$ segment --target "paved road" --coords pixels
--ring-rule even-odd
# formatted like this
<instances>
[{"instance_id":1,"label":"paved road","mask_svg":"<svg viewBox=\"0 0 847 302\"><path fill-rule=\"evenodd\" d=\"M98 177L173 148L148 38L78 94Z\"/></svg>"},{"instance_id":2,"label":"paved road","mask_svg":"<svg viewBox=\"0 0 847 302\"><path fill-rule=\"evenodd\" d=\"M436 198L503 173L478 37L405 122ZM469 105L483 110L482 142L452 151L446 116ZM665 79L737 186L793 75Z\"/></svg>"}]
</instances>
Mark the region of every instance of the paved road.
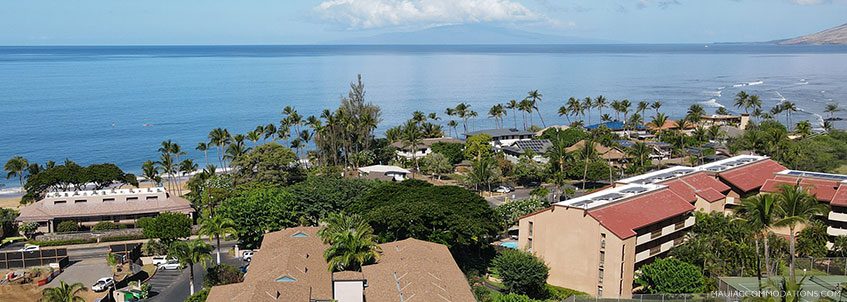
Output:
<instances>
[{"instance_id":1,"label":"paved road","mask_svg":"<svg viewBox=\"0 0 847 302\"><path fill-rule=\"evenodd\" d=\"M70 265L46 286L51 287L59 286L60 280L70 284L80 282L87 287L92 286L96 280L105 277L112 277L112 271L106 262L105 257L98 259L88 259L80 261L72 261Z\"/></svg>"},{"instance_id":2,"label":"paved road","mask_svg":"<svg viewBox=\"0 0 847 302\"><path fill-rule=\"evenodd\" d=\"M152 286L152 296L148 301L157 302L184 301L189 295L189 270L186 268L182 270L166 270L158 271L149 282ZM222 263L231 265L238 268L244 264L241 260L234 257L225 252L234 246L235 242L222 242L222 253L221 255ZM195 280L195 291L202 289L203 281L205 277L205 268L200 264L194 266ZM211 265L215 260L215 255L213 251Z\"/></svg>"}]
</instances>

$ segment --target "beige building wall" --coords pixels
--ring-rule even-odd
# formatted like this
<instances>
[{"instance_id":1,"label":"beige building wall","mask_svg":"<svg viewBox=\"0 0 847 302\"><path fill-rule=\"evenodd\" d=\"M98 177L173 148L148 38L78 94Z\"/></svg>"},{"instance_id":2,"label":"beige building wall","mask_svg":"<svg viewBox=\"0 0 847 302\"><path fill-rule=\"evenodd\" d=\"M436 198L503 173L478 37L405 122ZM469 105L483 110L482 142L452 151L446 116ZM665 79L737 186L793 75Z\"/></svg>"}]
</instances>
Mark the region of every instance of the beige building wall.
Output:
<instances>
[{"instance_id":1,"label":"beige building wall","mask_svg":"<svg viewBox=\"0 0 847 302\"><path fill-rule=\"evenodd\" d=\"M532 252L547 263L551 268L548 283L585 292L594 296L611 297L631 297L635 252L635 236L626 240L621 240L602 226L582 209L554 206L547 210L521 219L519 223L519 238L518 243L520 248Z\"/></svg>"},{"instance_id":2,"label":"beige building wall","mask_svg":"<svg viewBox=\"0 0 847 302\"><path fill-rule=\"evenodd\" d=\"M702 198L698 196L694 204L696 211L700 211L708 213L715 212L723 212L725 208L726 202L726 198L713 202L709 202Z\"/></svg>"}]
</instances>

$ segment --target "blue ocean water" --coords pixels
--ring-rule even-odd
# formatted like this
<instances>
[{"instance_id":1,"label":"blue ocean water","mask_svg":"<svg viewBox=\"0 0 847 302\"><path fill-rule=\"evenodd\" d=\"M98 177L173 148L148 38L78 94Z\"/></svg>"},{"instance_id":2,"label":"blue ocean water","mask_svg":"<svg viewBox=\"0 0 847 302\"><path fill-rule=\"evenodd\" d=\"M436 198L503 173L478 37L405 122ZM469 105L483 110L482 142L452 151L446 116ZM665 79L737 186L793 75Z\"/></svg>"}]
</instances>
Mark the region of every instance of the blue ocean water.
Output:
<instances>
[{"instance_id":1,"label":"blue ocean water","mask_svg":"<svg viewBox=\"0 0 847 302\"><path fill-rule=\"evenodd\" d=\"M231 132L247 132L259 124L279 121L283 106L292 105L303 115L319 114L322 108L334 108L358 73L363 75L368 100L381 106L384 113L379 132L408 118L413 110L443 114L445 108L465 101L480 113L474 128L493 127L493 120L484 117L492 104L525 97L527 91L537 89L544 95L540 108L547 124L566 122L555 114L566 98L605 95L608 99L663 100L662 110L674 117L682 115L691 103L703 103L710 111L721 105L731 106L733 96L741 89L760 95L768 108L784 99L792 100L805 112L796 114L795 120L808 119L817 124L824 105L833 101L847 108L847 46L793 46L713 44L709 45L578 45L462 46L136 46L114 47L0 47L0 157L3 161L13 155L22 155L35 162L74 160L80 163L114 162L128 171L138 171L143 160L154 159L160 142L169 138L183 145L193 158L202 159L202 153L192 150L215 127L229 128ZM16 182L3 180L11 187Z\"/></svg>"}]
</instances>

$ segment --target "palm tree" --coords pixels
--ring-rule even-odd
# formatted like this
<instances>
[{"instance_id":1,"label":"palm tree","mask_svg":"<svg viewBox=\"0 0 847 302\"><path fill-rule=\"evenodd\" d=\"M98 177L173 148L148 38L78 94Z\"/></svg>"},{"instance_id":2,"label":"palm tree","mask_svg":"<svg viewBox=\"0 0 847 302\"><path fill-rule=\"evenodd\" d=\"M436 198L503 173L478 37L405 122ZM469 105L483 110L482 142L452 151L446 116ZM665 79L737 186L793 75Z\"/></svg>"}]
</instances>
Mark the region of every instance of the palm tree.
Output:
<instances>
[{"instance_id":1,"label":"palm tree","mask_svg":"<svg viewBox=\"0 0 847 302\"><path fill-rule=\"evenodd\" d=\"M209 145L205 142L200 142L195 148L196 150L201 151L204 153L204 164L206 165L210 164L208 162L208 151Z\"/></svg>"},{"instance_id":2,"label":"palm tree","mask_svg":"<svg viewBox=\"0 0 847 302\"><path fill-rule=\"evenodd\" d=\"M660 109L662 105L662 102L660 101L655 101L651 104L651 108L655 110L656 114L658 114Z\"/></svg>"},{"instance_id":3,"label":"palm tree","mask_svg":"<svg viewBox=\"0 0 847 302\"><path fill-rule=\"evenodd\" d=\"M648 109L650 105L646 100L643 100L638 102L636 113L643 114L643 112L647 110Z\"/></svg>"},{"instance_id":4,"label":"palm tree","mask_svg":"<svg viewBox=\"0 0 847 302\"><path fill-rule=\"evenodd\" d=\"M495 123L497 128L503 128L502 121L504 115L506 115L506 110L505 110L503 105L501 104L496 104L490 108L488 114L490 118L494 118L495 119Z\"/></svg>"},{"instance_id":5,"label":"palm tree","mask_svg":"<svg viewBox=\"0 0 847 302\"><path fill-rule=\"evenodd\" d=\"M257 145L259 140L261 140L262 136L262 133L255 130L247 133L247 139L251 141L251 143L252 141L254 146Z\"/></svg>"},{"instance_id":6,"label":"palm tree","mask_svg":"<svg viewBox=\"0 0 847 302\"><path fill-rule=\"evenodd\" d=\"M771 194L761 194L742 201L741 215L759 234L764 243L764 256L765 275L770 276L771 269L770 266L769 243L768 238L769 230L774 224L776 218L777 204L776 198ZM757 245L758 248L758 240Z\"/></svg>"},{"instance_id":7,"label":"palm tree","mask_svg":"<svg viewBox=\"0 0 847 302\"><path fill-rule=\"evenodd\" d=\"M278 129L274 123L270 123L264 126L264 139L266 140L271 137L274 141L276 138L277 133Z\"/></svg>"},{"instance_id":8,"label":"palm tree","mask_svg":"<svg viewBox=\"0 0 847 302\"><path fill-rule=\"evenodd\" d=\"M517 129L517 111L519 107L519 106L518 102L514 99L513 99L506 103L505 109L511 109L513 112L514 128Z\"/></svg>"},{"instance_id":9,"label":"palm tree","mask_svg":"<svg viewBox=\"0 0 847 302\"><path fill-rule=\"evenodd\" d=\"M745 111L745 113L749 113L749 109L751 108L749 100L749 96L745 91L741 91L736 94L734 106L735 105L737 108L742 109L742 107Z\"/></svg>"},{"instance_id":10,"label":"palm tree","mask_svg":"<svg viewBox=\"0 0 847 302\"><path fill-rule=\"evenodd\" d=\"M329 265L328 269L331 271L343 271L347 270L356 271L361 271L362 266L378 261L381 250L374 237L373 230L361 217L354 215L349 216L342 214L330 214L324 221L325 225L322 229L318 231L318 236L329 246L325 251L324 256Z\"/></svg>"},{"instance_id":11,"label":"palm tree","mask_svg":"<svg viewBox=\"0 0 847 302\"><path fill-rule=\"evenodd\" d=\"M648 126L651 126L655 128L657 132L661 132L663 127L667 122L669 120L668 116L663 113L657 113L654 117L653 115L651 122L648 123Z\"/></svg>"},{"instance_id":12,"label":"palm tree","mask_svg":"<svg viewBox=\"0 0 847 302\"><path fill-rule=\"evenodd\" d=\"M158 168L156 167L155 162L149 160L142 163L142 170L144 177L158 185L161 183L161 178L159 174Z\"/></svg>"},{"instance_id":13,"label":"palm tree","mask_svg":"<svg viewBox=\"0 0 847 302\"><path fill-rule=\"evenodd\" d=\"M762 101L758 95L750 95L747 100L747 106L748 106L754 110L760 110L762 105ZM746 110L745 113L747 113Z\"/></svg>"},{"instance_id":14,"label":"palm tree","mask_svg":"<svg viewBox=\"0 0 847 302\"><path fill-rule=\"evenodd\" d=\"M621 106L621 102L617 100L613 100L610 104L610 106L615 112L615 119L616 121L620 120L620 112L622 112Z\"/></svg>"},{"instance_id":15,"label":"palm tree","mask_svg":"<svg viewBox=\"0 0 847 302\"><path fill-rule=\"evenodd\" d=\"M82 283L78 283L68 284L60 280L59 286L52 288L47 288L43 289L41 301L46 302L85 302L86 300L78 294L83 291L88 291Z\"/></svg>"},{"instance_id":16,"label":"palm tree","mask_svg":"<svg viewBox=\"0 0 847 302\"><path fill-rule=\"evenodd\" d=\"M595 98L594 103L595 108L597 108L600 116L603 116L603 109L609 106L606 104L607 100L603 95L599 95L599 96Z\"/></svg>"},{"instance_id":17,"label":"palm tree","mask_svg":"<svg viewBox=\"0 0 847 302\"><path fill-rule=\"evenodd\" d=\"M652 154L652 150L645 143L641 142L637 142L625 150L629 157L634 158L637 166L636 172L643 173L648 167L650 162L650 155Z\"/></svg>"},{"instance_id":18,"label":"palm tree","mask_svg":"<svg viewBox=\"0 0 847 302\"><path fill-rule=\"evenodd\" d=\"M232 140L229 133L226 129L220 128L215 128L209 133L208 137L210 141L210 144L218 147L218 155L221 166L226 172L226 166L223 159L224 151L225 146Z\"/></svg>"},{"instance_id":19,"label":"palm tree","mask_svg":"<svg viewBox=\"0 0 847 302\"><path fill-rule=\"evenodd\" d=\"M818 215L823 215L827 210L825 205L818 202L814 196L808 193L806 189L800 186L793 186L783 185L780 189L776 196L777 204L776 215L777 219L774 223L774 226L789 228L789 251L790 255L789 270L790 279L794 280L795 254L796 237L795 228L799 225L806 224L814 217Z\"/></svg>"},{"instance_id":20,"label":"palm tree","mask_svg":"<svg viewBox=\"0 0 847 302\"><path fill-rule=\"evenodd\" d=\"M567 102L566 104L567 108L567 112L576 117L577 116L584 112L582 105L579 100L573 97L570 97ZM568 120L570 121L569 117Z\"/></svg>"},{"instance_id":21,"label":"palm tree","mask_svg":"<svg viewBox=\"0 0 847 302\"><path fill-rule=\"evenodd\" d=\"M191 159L186 159L179 163L179 171L182 176L188 175L189 174L198 170L199 166Z\"/></svg>"},{"instance_id":22,"label":"palm tree","mask_svg":"<svg viewBox=\"0 0 847 302\"><path fill-rule=\"evenodd\" d=\"M23 182L24 173L27 169L29 165L28 161L24 157L20 156L14 156L5 163L4 168L7 173L7 179L14 177L20 178L19 179L20 186L22 190L24 186Z\"/></svg>"},{"instance_id":23,"label":"palm tree","mask_svg":"<svg viewBox=\"0 0 847 302\"><path fill-rule=\"evenodd\" d=\"M538 107L538 103L543 100L542 99L543 95L537 90L533 90L528 92L528 94L527 98L531 100L532 108L535 110L539 117L542 124L542 127L546 127L545 123Z\"/></svg>"},{"instance_id":24,"label":"palm tree","mask_svg":"<svg viewBox=\"0 0 847 302\"><path fill-rule=\"evenodd\" d=\"M558 110L558 114L561 118L561 116L565 116L569 124L571 123L570 116L570 111L569 107L562 105Z\"/></svg>"},{"instance_id":25,"label":"palm tree","mask_svg":"<svg viewBox=\"0 0 847 302\"><path fill-rule=\"evenodd\" d=\"M702 105L698 104L691 104L687 112L688 120L689 120L695 123L699 122L702 118L702 116L706 114L705 110Z\"/></svg>"},{"instance_id":26,"label":"palm tree","mask_svg":"<svg viewBox=\"0 0 847 302\"><path fill-rule=\"evenodd\" d=\"M417 151L417 146L421 144L422 141L419 128L418 123L413 120L408 120L405 125L402 129L402 139L404 146L411 148L413 161L415 162L415 172L420 170L418 159L416 155ZM414 171L413 173L413 179L414 177Z\"/></svg>"},{"instance_id":27,"label":"palm tree","mask_svg":"<svg viewBox=\"0 0 847 302\"><path fill-rule=\"evenodd\" d=\"M794 103L789 101L785 101L779 106L781 109L781 111L786 113L787 122L786 124L789 128L790 131L791 129L791 117L792 113L797 111L798 109Z\"/></svg>"},{"instance_id":28,"label":"palm tree","mask_svg":"<svg viewBox=\"0 0 847 302\"><path fill-rule=\"evenodd\" d=\"M629 100L628 99L624 99L624 100L620 102L620 107L621 111L624 115L624 120L628 120L628 116L631 104Z\"/></svg>"},{"instance_id":29,"label":"palm tree","mask_svg":"<svg viewBox=\"0 0 847 302\"><path fill-rule=\"evenodd\" d=\"M460 136L459 135L456 128L457 128L458 124L455 120L451 120L447 122L448 127L452 128L455 133L456 133L456 137Z\"/></svg>"},{"instance_id":30,"label":"palm tree","mask_svg":"<svg viewBox=\"0 0 847 302\"><path fill-rule=\"evenodd\" d=\"M831 104L827 104L824 111L825 112L829 114L829 119L833 119L834 118L834 114L840 111L842 111L841 110L838 105L839 104L833 103L829 103Z\"/></svg>"},{"instance_id":31,"label":"palm tree","mask_svg":"<svg viewBox=\"0 0 847 302\"><path fill-rule=\"evenodd\" d=\"M591 97L585 97L583 100L582 104L582 108L585 110L588 124L591 125L591 110L595 105Z\"/></svg>"},{"instance_id":32,"label":"palm tree","mask_svg":"<svg viewBox=\"0 0 847 302\"><path fill-rule=\"evenodd\" d=\"M798 122L795 127L794 132L798 135L799 135L803 138L810 136L812 133L812 127L811 122L803 120L805 121Z\"/></svg>"},{"instance_id":33,"label":"palm tree","mask_svg":"<svg viewBox=\"0 0 847 302\"><path fill-rule=\"evenodd\" d=\"M235 226L235 222L231 219L218 215L211 215L211 217L201 219L200 222L199 234L209 236L210 242L213 237L216 242L216 260L218 265L220 265L221 258L220 243L221 238L231 234L236 234Z\"/></svg>"},{"instance_id":34,"label":"palm tree","mask_svg":"<svg viewBox=\"0 0 847 302\"><path fill-rule=\"evenodd\" d=\"M201 264L204 268L207 262L211 259L212 246L198 239L195 240L174 242L170 247L168 256L175 258L183 265L188 266L190 274L189 276L190 294L191 295L195 294L194 285L195 278L193 269L195 264Z\"/></svg>"}]
</instances>

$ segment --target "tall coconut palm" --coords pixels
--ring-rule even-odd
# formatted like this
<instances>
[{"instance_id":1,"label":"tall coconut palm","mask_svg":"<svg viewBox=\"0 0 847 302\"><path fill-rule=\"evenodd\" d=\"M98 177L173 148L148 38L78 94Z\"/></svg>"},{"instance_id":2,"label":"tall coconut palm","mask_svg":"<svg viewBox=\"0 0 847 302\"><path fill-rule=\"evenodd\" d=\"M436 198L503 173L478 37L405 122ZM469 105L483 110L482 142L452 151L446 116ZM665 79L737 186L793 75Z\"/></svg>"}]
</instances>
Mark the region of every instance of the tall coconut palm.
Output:
<instances>
[{"instance_id":1,"label":"tall coconut palm","mask_svg":"<svg viewBox=\"0 0 847 302\"><path fill-rule=\"evenodd\" d=\"M269 137L270 139L275 140L277 136L277 132L278 130L275 124L274 123L270 123L264 126L264 138L266 141Z\"/></svg>"},{"instance_id":2,"label":"tall coconut palm","mask_svg":"<svg viewBox=\"0 0 847 302\"><path fill-rule=\"evenodd\" d=\"M777 219L774 223L774 226L785 227L789 227L789 251L790 255L789 270L789 276L794 281L795 255L796 235L795 230L798 225L806 224L815 216L822 215L827 211L827 207L823 204L817 201L813 195L809 194L807 190L800 186L793 186L783 185L780 189L776 196L777 204L776 215Z\"/></svg>"},{"instance_id":3,"label":"tall coconut palm","mask_svg":"<svg viewBox=\"0 0 847 302\"><path fill-rule=\"evenodd\" d=\"M194 172L198 170L199 166L191 159L185 159L179 163L179 171L182 176L184 176Z\"/></svg>"},{"instance_id":4,"label":"tall coconut palm","mask_svg":"<svg viewBox=\"0 0 847 302\"><path fill-rule=\"evenodd\" d=\"M564 105L558 109L558 112L557 112L560 117L563 116L567 119L569 125L571 123L570 116L570 110L568 106Z\"/></svg>"},{"instance_id":5,"label":"tall coconut palm","mask_svg":"<svg viewBox=\"0 0 847 302\"><path fill-rule=\"evenodd\" d=\"M587 122L590 126L591 124L591 109L595 107L595 103L594 105L593 100L591 97L585 97L582 102L582 108L585 110L587 118Z\"/></svg>"},{"instance_id":6,"label":"tall coconut palm","mask_svg":"<svg viewBox=\"0 0 847 302\"><path fill-rule=\"evenodd\" d=\"M657 115L659 112L660 107L661 109L662 103L661 101L655 101L651 104L651 108L656 111L655 112Z\"/></svg>"},{"instance_id":7,"label":"tall coconut palm","mask_svg":"<svg viewBox=\"0 0 847 302\"><path fill-rule=\"evenodd\" d=\"M200 142L195 148L195 149L204 153L204 165L208 165L208 151L209 145L205 142Z\"/></svg>"},{"instance_id":8,"label":"tall coconut palm","mask_svg":"<svg viewBox=\"0 0 847 302\"><path fill-rule=\"evenodd\" d=\"M840 111L842 111L841 110L838 105L839 104L833 103L829 103L831 104L827 104L824 111L826 114L827 112L829 116L828 117L829 119L833 119L834 118L834 114Z\"/></svg>"},{"instance_id":9,"label":"tall coconut palm","mask_svg":"<svg viewBox=\"0 0 847 302\"><path fill-rule=\"evenodd\" d=\"M749 95L748 99L747 100L747 106L755 111L756 110L760 110L762 106L762 102L759 96L757 95ZM746 110L745 113L747 113Z\"/></svg>"},{"instance_id":10,"label":"tall coconut palm","mask_svg":"<svg viewBox=\"0 0 847 302\"><path fill-rule=\"evenodd\" d=\"M456 137L460 136L459 135L457 130L458 122L457 122L454 120L450 120L449 122L448 120L447 126L451 128L453 132L455 132Z\"/></svg>"},{"instance_id":11,"label":"tall coconut palm","mask_svg":"<svg viewBox=\"0 0 847 302\"><path fill-rule=\"evenodd\" d=\"M87 290L82 283L78 283L68 284L60 280L59 286L51 288L46 288L42 290L42 296L41 301L46 302L86 302L85 298L81 297L80 293Z\"/></svg>"},{"instance_id":12,"label":"tall coconut palm","mask_svg":"<svg viewBox=\"0 0 847 302\"><path fill-rule=\"evenodd\" d=\"M650 126L654 128L657 132L661 132L663 130L662 129L669 119L667 115L663 113L660 112L653 116L651 122L648 123L648 126Z\"/></svg>"},{"instance_id":13,"label":"tall coconut palm","mask_svg":"<svg viewBox=\"0 0 847 302\"><path fill-rule=\"evenodd\" d=\"M210 241L214 238L216 243L215 247L216 251L216 261L219 266L221 263L221 254L220 245L221 237L226 237L227 235L236 234L235 223L232 219L227 218L220 215L209 215L212 217L205 217L200 220L200 224L199 233L208 237Z\"/></svg>"},{"instance_id":14,"label":"tall coconut palm","mask_svg":"<svg viewBox=\"0 0 847 302\"><path fill-rule=\"evenodd\" d=\"M602 95L598 95L594 100L594 105L597 110L598 108L599 115L601 116L605 115L603 113L603 109L608 107L607 103L607 99Z\"/></svg>"},{"instance_id":15,"label":"tall coconut palm","mask_svg":"<svg viewBox=\"0 0 847 302\"><path fill-rule=\"evenodd\" d=\"M195 240L174 242L169 249L169 253L168 256L175 258L183 265L188 266L190 274L189 277L190 295L193 295L195 291L195 285L194 264L201 264L204 268L211 257L212 246L199 239Z\"/></svg>"},{"instance_id":16,"label":"tall coconut palm","mask_svg":"<svg viewBox=\"0 0 847 302\"><path fill-rule=\"evenodd\" d=\"M374 237L373 230L364 220L357 216L348 216L336 214L330 214L325 221L326 226L321 229L318 234L324 242L330 246L325 250L324 256L329 265L328 271L361 271L362 266L376 262L379 259L381 250Z\"/></svg>"},{"instance_id":17,"label":"tall coconut palm","mask_svg":"<svg viewBox=\"0 0 847 302\"><path fill-rule=\"evenodd\" d=\"M625 99L620 102L620 105L621 111L624 115L624 121L628 120L628 115L630 111L631 104L629 100L627 99Z\"/></svg>"},{"instance_id":18,"label":"tall coconut palm","mask_svg":"<svg viewBox=\"0 0 847 302\"><path fill-rule=\"evenodd\" d=\"M211 145L218 147L218 158L222 168L226 171L226 166L224 163L224 148L228 145L231 140L231 137L227 129L219 128L215 128L209 133L208 137Z\"/></svg>"},{"instance_id":19,"label":"tall coconut palm","mask_svg":"<svg viewBox=\"0 0 847 302\"><path fill-rule=\"evenodd\" d=\"M566 103L567 109L568 112L572 115L576 117L580 115L584 112L583 104L577 99L574 97L570 97Z\"/></svg>"},{"instance_id":20,"label":"tall coconut palm","mask_svg":"<svg viewBox=\"0 0 847 302\"><path fill-rule=\"evenodd\" d=\"M491 118L495 119L495 123L497 128L503 128L502 121L504 115L506 115L506 111L503 105L501 104L496 104L489 109L488 116Z\"/></svg>"},{"instance_id":21,"label":"tall coconut palm","mask_svg":"<svg viewBox=\"0 0 847 302\"><path fill-rule=\"evenodd\" d=\"M246 136L249 141L253 142L254 147L255 146L259 143L257 142L262 139L262 133L255 130L253 131L248 132Z\"/></svg>"},{"instance_id":22,"label":"tall coconut palm","mask_svg":"<svg viewBox=\"0 0 847 302\"><path fill-rule=\"evenodd\" d=\"M28 161L24 157L20 156L13 156L4 164L4 169L7 173L7 179L14 177L19 178L20 188L23 189L24 185L23 181L25 172L29 165Z\"/></svg>"},{"instance_id":23,"label":"tall coconut palm","mask_svg":"<svg viewBox=\"0 0 847 302\"><path fill-rule=\"evenodd\" d=\"M159 171L156 166L155 162L149 160L142 163L142 172L145 178L157 185L160 185L162 180L159 175Z\"/></svg>"},{"instance_id":24,"label":"tall coconut palm","mask_svg":"<svg viewBox=\"0 0 847 302\"><path fill-rule=\"evenodd\" d=\"M639 101L639 102L637 105L636 113L642 114L643 115L645 111L649 108L650 104L645 100L641 100L643 101Z\"/></svg>"},{"instance_id":25,"label":"tall coconut palm","mask_svg":"<svg viewBox=\"0 0 847 302\"><path fill-rule=\"evenodd\" d=\"M417 122L413 120L408 120L402 129L402 140L404 146L411 149L412 153L412 158L415 164L415 169L413 172L413 179L414 177L414 172L420 171L419 161L417 155L417 147L422 143L421 132Z\"/></svg>"},{"instance_id":26,"label":"tall coconut palm","mask_svg":"<svg viewBox=\"0 0 847 302\"><path fill-rule=\"evenodd\" d=\"M653 153L649 146L642 142L637 142L625 150L629 157L633 158L636 165L636 172L641 173L645 172L649 165L650 161L650 155Z\"/></svg>"},{"instance_id":27,"label":"tall coconut palm","mask_svg":"<svg viewBox=\"0 0 847 302\"><path fill-rule=\"evenodd\" d=\"M741 91L736 94L734 101L735 100L734 104L737 108L742 109L744 109L745 113L749 113L750 105L749 100L749 96L745 91Z\"/></svg>"},{"instance_id":28,"label":"tall coconut palm","mask_svg":"<svg viewBox=\"0 0 847 302\"><path fill-rule=\"evenodd\" d=\"M517 129L517 111L519 107L519 106L518 102L514 99L512 99L507 102L505 106L506 109L511 109L513 112L514 128Z\"/></svg>"},{"instance_id":29,"label":"tall coconut palm","mask_svg":"<svg viewBox=\"0 0 847 302\"><path fill-rule=\"evenodd\" d=\"M810 136L812 133L812 127L811 122L803 120L805 121L798 122L795 126L794 132L798 135L803 138Z\"/></svg>"},{"instance_id":30,"label":"tall coconut palm","mask_svg":"<svg viewBox=\"0 0 847 302\"><path fill-rule=\"evenodd\" d=\"M525 131L527 129L526 114L524 113L529 113L530 121L530 128L532 125L532 119L533 105L530 99L524 99L519 102L519 103L518 107L521 112L522 110L523 122L523 127Z\"/></svg>"},{"instance_id":31,"label":"tall coconut palm","mask_svg":"<svg viewBox=\"0 0 847 302\"><path fill-rule=\"evenodd\" d=\"M777 201L774 195L770 194L762 194L743 200L740 215L744 219L748 222L751 227L759 233L758 236L763 240L764 246L764 258L765 275L770 276L771 271L769 249L769 243L768 238L769 230L774 224L776 220L777 205ZM758 248L758 240L757 245Z\"/></svg>"},{"instance_id":32,"label":"tall coconut palm","mask_svg":"<svg viewBox=\"0 0 847 302\"><path fill-rule=\"evenodd\" d=\"M689 120L695 123L699 122L702 118L702 116L706 114L706 112L702 105L698 104L691 104L688 109L687 114L688 120Z\"/></svg>"},{"instance_id":33,"label":"tall coconut palm","mask_svg":"<svg viewBox=\"0 0 847 302\"><path fill-rule=\"evenodd\" d=\"M615 121L620 120L620 114L622 111L621 105L621 101L617 100L613 100L610 104L610 106L615 112Z\"/></svg>"},{"instance_id":34,"label":"tall coconut palm","mask_svg":"<svg viewBox=\"0 0 847 302\"><path fill-rule=\"evenodd\" d=\"M546 127L542 114L541 114L538 106L539 104L542 100L543 95L537 90L533 90L528 92L528 94L527 98L531 100L531 102L533 110L535 110L539 117L542 124L542 127Z\"/></svg>"},{"instance_id":35,"label":"tall coconut palm","mask_svg":"<svg viewBox=\"0 0 847 302\"><path fill-rule=\"evenodd\" d=\"M781 111L786 113L786 117L788 129L791 130L791 119L792 113L798 111L798 109L795 104L795 103L788 101L783 101L780 105Z\"/></svg>"}]
</instances>

